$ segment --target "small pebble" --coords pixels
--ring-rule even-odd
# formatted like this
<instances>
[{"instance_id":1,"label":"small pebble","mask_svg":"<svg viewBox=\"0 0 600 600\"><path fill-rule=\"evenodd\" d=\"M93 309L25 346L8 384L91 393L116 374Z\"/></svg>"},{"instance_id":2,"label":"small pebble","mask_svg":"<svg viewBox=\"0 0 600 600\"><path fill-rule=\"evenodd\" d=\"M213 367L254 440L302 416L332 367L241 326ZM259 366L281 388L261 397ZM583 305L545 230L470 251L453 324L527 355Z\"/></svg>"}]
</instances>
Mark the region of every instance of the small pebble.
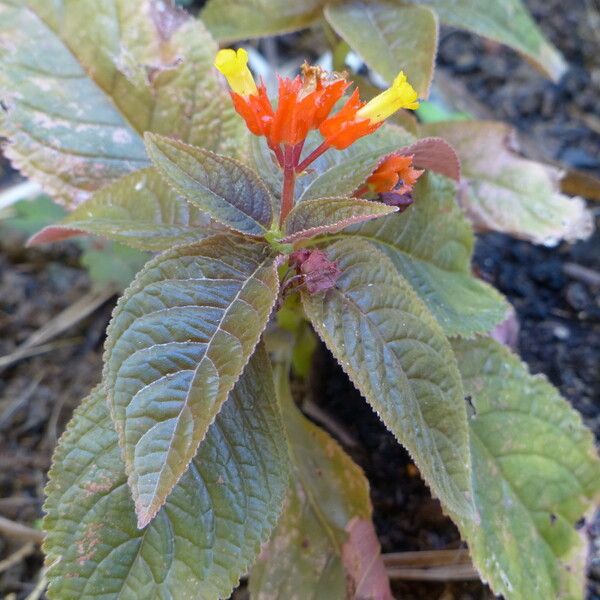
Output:
<instances>
[{"instance_id":1,"label":"small pebble","mask_svg":"<svg viewBox=\"0 0 600 600\"><path fill-rule=\"evenodd\" d=\"M570 306L576 310L582 310L591 304L591 299L584 285L579 282L575 282L568 285L565 293L566 299Z\"/></svg>"},{"instance_id":2,"label":"small pebble","mask_svg":"<svg viewBox=\"0 0 600 600\"><path fill-rule=\"evenodd\" d=\"M567 340L570 336L570 332L568 328L566 326L562 325L556 325L553 329L553 333L556 338L562 340Z\"/></svg>"}]
</instances>

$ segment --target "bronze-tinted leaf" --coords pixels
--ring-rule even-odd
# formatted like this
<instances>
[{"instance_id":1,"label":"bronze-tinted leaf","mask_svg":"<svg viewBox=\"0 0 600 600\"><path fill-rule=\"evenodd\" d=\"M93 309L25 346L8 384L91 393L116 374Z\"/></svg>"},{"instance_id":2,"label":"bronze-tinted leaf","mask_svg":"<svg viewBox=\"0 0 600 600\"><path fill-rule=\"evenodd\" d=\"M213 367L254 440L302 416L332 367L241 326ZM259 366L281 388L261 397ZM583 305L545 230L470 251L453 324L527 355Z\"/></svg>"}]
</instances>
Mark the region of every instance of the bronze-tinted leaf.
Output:
<instances>
[{"instance_id":1,"label":"bronze-tinted leaf","mask_svg":"<svg viewBox=\"0 0 600 600\"><path fill-rule=\"evenodd\" d=\"M441 328L423 303L385 255L364 240L352 238L339 241L326 248L328 258L336 262L342 274L334 288L315 294L303 293L304 309L313 326L353 382L392 433L409 451L434 493L444 505L468 518L472 513L470 458L465 402L460 377L451 348Z\"/></svg>"},{"instance_id":2,"label":"bronze-tinted leaf","mask_svg":"<svg viewBox=\"0 0 600 600\"><path fill-rule=\"evenodd\" d=\"M243 149L244 130L214 72L212 61L218 48L200 21L190 18L165 0L117 0L100 4L95 0L0 0L0 94L5 109L0 126L0 132L9 139L6 154L18 169L41 184L47 192L71 207L82 202L100 187L149 164L141 135L146 131L175 136L188 142L222 152L237 154Z\"/></svg>"},{"instance_id":3,"label":"bronze-tinted leaf","mask_svg":"<svg viewBox=\"0 0 600 600\"><path fill-rule=\"evenodd\" d=\"M144 267L118 303L107 333L104 373L112 416L119 436L140 527L145 526L155 515L185 470L230 391L241 374L265 327L278 291L278 280L272 252L266 244L233 236L220 235L209 238L193 245L177 247L158 256Z\"/></svg>"},{"instance_id":4,"label":"bronze-tinted leaf","mask_svg":"<svg viewBox=\"0 0 600 600\"><path fill-rule=\"evenodd\" d=\"M463 175L468 183L460 195L460 203L476 228L482 231L498 231L539 244L554 245L563 238L569 241L587 238L593 230L593 218L580 198L571 199L561 194L559 184L561 173L559 169L523 158L516 153L516 139L513 131L503 123L475 121L433 123L424 127L424 131L448 139L460 157Z\"/></svg>"},{"instance_id":5,"label":"bronze-tinted leaf","mask_svg":"<svg viewBox=\"0 0 600 600\"><path fill-rule=\"evenodd\" d=\"M189 201L218 221L235 230L255 235L264 234L269 228L273 220L273 210L274 200L268 189L250 168L233 159L215 154L207 150L164 137L146 134L146 142L149 155L158 171L174 189Z\"/></svg>"},{"instance_id":6,"label":"bronze-tinted leaf","mask_svg":"<svg viewBox=\"0 0 600 600\"><path fill-rule=\"evenodd\" d=\"M126 176L97 192L88 200L71 212L61 222L44 228L29 240L30 245L54 242L85 234L96 234L143 250L158 251L167 249L179 244L190 243L217 232L220 228L204 213L176 193L153 168L147 168Z\"/></svg>"}]
</instances>

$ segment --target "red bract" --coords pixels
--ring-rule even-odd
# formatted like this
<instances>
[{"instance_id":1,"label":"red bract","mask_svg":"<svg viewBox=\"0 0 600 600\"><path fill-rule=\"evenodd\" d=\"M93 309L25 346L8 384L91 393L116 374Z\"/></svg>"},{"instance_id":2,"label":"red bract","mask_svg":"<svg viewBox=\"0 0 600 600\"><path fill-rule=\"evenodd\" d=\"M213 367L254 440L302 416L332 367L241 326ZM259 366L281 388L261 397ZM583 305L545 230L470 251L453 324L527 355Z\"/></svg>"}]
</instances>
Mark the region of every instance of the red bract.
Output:
<instances>
[{"instance_id":1,"label":"red bract","mask_svg":"<svg viewBox=\"0 0 600 600\"><path fill-rule=\"evenodd\" d=\"M298 77L294 79L284 78L279 78L279 96L278 105L273 117L270 131L267 135L267 139L271 147L283 144L293 146L304 142L309 131L318 128L321 123L328 115L337 101L341 98L349 84L343 79L339 78L331 82L324 81L323 72L306 66L302 78Z\"/></svg>"},{"instance_id":2,"label":"red bract","mask_svg":"<svg viewBox=\"0 0 600 600\"><path fill-rule=\"evenodd\" d=\"M418 105L416 93L401 72L390 87L367 103L361 102L357 89L341 109L333 116L329 114L350 85L343 74L334 73L328 74L320 68L303 65L302 75L294 78L279 78L277 109L274 109L266 93L264 85L256 85L248 68L248 56L244 49L233 50L227 49L219 51L214 65L225 75L232 89L231 93L235 109L242 117L253 134L265 137L276 155L282 167L302 171L315 159L329 148L344 149L360 138L377 130L386 118L401 108L417 109ZM300 153L309 131L318 129L325 140L320 147L301 162Z\"/></svg>"},{"instance_id":3,"label":"red bract","mask_svg":"<svg viewBox=\"0 0 600 600\"><path fill-rule=\"evenodd\" d=\"M328 82L325 78L325 74L319 69L305 65L302 77L293 78L279 78L277 109L273 109L264 85L257 86L257 93L244 95L232 91L231 96L236 110L244 120L249 130L255 135L266 137L269 146L273 148L282 144L292 146L296 146L304 141L310 130L318 129L321 124L327 117L335 104L343 95L349 84L341 75Z\"/></svg>"}]
</instances>

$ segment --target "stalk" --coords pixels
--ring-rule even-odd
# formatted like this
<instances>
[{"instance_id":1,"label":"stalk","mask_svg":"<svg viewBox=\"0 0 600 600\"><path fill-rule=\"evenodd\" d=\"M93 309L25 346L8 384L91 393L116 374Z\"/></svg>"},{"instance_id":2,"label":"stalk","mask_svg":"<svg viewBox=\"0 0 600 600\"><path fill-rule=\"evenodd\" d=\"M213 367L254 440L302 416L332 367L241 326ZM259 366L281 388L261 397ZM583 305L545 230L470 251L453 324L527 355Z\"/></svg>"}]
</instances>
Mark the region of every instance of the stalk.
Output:
<instances>
[{"instance_id":1,"label":"stalk","mask_svg":"<svg viewBox=\"0 0 600 600\"><path fill-rule=\"evenodd\" d=\"M296 174L294 159L294 148L286 145L284 149L283 182L283 187L280 220L280 228L282 227L286 217L292 209L294 204L294 198Z\"/></svg>"},{"instance_id":2,"label":"stalk","mask_svg":"<svg viewBox=\"0 0 600 600\"><path fill-rule=\"evenodd\" d=\"M326 151L329 149L329 145L324 141L297 166L296 171L301 172L305 170L308 165L309 165Z\"/></svg>"}]
</instances>

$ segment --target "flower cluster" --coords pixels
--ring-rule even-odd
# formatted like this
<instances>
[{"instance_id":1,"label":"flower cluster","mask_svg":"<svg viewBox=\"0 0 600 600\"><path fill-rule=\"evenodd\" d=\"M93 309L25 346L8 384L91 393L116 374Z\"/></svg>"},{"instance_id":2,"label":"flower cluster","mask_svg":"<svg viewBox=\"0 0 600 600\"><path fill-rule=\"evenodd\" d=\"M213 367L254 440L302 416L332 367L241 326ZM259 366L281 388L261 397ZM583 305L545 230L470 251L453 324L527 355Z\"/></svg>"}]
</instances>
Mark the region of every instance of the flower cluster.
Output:
<instances>
[{"instance_id":1,"label":"flower cluster","mask_svg":"<svg viewBox=\"0 0 600 600\"><path fill-rule=\"evenodd\" d=\"M404 73L400 72L390 87L367 103L361 101L357 89L336 114L330 115L335 105L343 96L350 84L343 74L324 72L321 68L304 65L302 75L295 78L279 78L278 107L273 108L263 83L257 86L248 67L248 54L242 47L236 51L229 49L222 50L216 55L215 66L226 78L231 88L231 95L234 106L254 135L265 137L269 146L275 154L282 168L291 168L296 172L301 172L314 160L329 148L344 149L360 138L373 132L382 125L383 121L402 108L415 110L419 105L416 92L408 82ZM306 137L311 130L319 130L324 142L304 160L299 160Z\"/></svg>"}]
</instances>

